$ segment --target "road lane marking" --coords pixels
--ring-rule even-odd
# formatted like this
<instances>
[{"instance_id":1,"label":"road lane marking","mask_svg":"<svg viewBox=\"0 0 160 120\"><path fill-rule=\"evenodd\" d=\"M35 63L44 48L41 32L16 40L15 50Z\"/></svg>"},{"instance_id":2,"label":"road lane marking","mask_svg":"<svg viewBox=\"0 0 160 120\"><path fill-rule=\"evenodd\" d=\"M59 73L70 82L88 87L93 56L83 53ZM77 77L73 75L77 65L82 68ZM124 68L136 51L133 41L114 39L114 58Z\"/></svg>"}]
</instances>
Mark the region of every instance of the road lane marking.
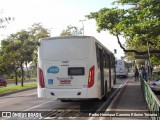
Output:
<instances>
[{"instance_id":1,"label":"road lane marking","mask_svg":"<svg viewBox=\"0 0 160 120\"><path fill-rule=\"evenodd\" d=\"M112 97L113 99L113 97L119 90L121 87L122 89L123 85L124 87L127 82L127 80L123 82L118 88L109 98L97 111L96 112L102 111L101 110L106 104L106 102L107 104ZM118 97L117 96L120 94L116 95L114 98L114 99ZM120 90L119 94L120 92L121 92ZM112 104L112 103L111 102L111 104ZM109 105L109 107L110 107L110 106Z\"/></svg>"},{"instance_id":2,"label":"road lane marking","mask_svg":"<svg viewBox=\"0 0 160 120\"><path fill-rule=\"evenodd\" d=\"M101 112L101 110L106 104L107 103L109 102L110 98L111 98L118 92L120 88L124 87L128 80L127 80L123 82L114 93L110 96L108 100L101 105L101 106L95 113L97 112L97 114L100 110ZM91 117L87 120L94 120L95 118L96 117ZM120 91L116 97L112 100L115 101L115 98L117 98L118 95L119 97L119 95L121 91ZM108 105L110 106L107 108L110 108L112 106L114 102L112 102L111 103L112 105ZM105 110L107 111L110 110L110 109ZM100 118L101 118L101 117L100 116Z\"/></svg>"},{"instance_id":3,"label":"road lane marking","mask_svg":"<svg viewBox=\"0 0 160 120\"><path fill-rule=\"evenodd\" d=\"M111 103L108 107L106 111L110 111L112 108L112 107L116 100L119 96L122 91L122 89L120 91L115 97L112 101ZM128 80L124 82L121 86L124 86L122 88L127 84L127 82L129 79Z\"/></svg>"},{"instance_id":4,"label":"road lane marking","mask_svg":"<svg viewBox=\"0 0 160 120\"><path fill-rule=\"evenodd\" d=\"M28 111L32 109L40 106L53 101L57 99L52 99L52 100L45 102L41 104L35 106L27 109L25 110L22 111Z\"/></svg>"}]
</instances>

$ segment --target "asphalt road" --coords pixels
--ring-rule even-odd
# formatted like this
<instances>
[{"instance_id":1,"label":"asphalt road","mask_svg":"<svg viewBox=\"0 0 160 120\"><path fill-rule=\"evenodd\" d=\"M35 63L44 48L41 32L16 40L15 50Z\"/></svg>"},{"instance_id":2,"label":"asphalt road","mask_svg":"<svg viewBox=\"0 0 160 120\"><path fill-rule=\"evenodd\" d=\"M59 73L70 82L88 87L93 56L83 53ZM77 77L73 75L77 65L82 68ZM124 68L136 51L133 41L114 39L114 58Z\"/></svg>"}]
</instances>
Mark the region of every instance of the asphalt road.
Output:
<instances>
[{"instance_id":1,"label":"asphalt road","mask_svg":"<svg viewBox=\"0 0 160 120\"><path fill-rule=\"evenodd\" d=\"M103 102L94 101L90 102L83 102L79 101L73 102L62 102L58 100L54 99L38 98L37 95L37 90L35 89L21 92L5 96L1 97L0 98L0 110L1 112L8 111L16 111L21 113L30 112L36 112L41 111L43 117L48 118L56 119L60 117L61 116L73 116L74 119L78 118L80 115L82 118L83 119L88 119L89 113L93 113L93 112L106 110L109 105L112 101L112 100L119 90L122 85L127 79L118 79L116 85L115 85L113 90L110 94L110 96L107 101ZM5 119L18 119L16 118L2 118Z\"/></svg>"}]
</instances>

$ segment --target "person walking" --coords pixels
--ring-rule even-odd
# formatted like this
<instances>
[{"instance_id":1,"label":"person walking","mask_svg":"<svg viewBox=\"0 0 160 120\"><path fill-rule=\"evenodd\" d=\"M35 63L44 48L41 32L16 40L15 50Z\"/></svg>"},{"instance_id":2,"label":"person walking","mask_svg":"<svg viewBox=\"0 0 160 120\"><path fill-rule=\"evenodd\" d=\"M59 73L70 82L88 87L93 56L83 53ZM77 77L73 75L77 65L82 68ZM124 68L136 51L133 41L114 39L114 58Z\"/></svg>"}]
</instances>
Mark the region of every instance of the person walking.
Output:
<instances>
[{"instance_id":1,"label":"person walking","mask_svg":"<svg viewBox=\"0 0 160 120\"><path fill-rule=\"evenodd\" d=\"M147 74L146 69L143 64L140 69L141 70L142 78L147 81Z\"/></svg>"},{"instance_id":2,"label":"person walking","mask_svg":"<svg viewBox=\"0 0 160 120\"><path fill-rule=\"evenodd\" d=\"M138 81L139 80L138 75L139 77L139 72L137 66L135 66L134 71L135 81Z\"/></svg>"}]
</instances>

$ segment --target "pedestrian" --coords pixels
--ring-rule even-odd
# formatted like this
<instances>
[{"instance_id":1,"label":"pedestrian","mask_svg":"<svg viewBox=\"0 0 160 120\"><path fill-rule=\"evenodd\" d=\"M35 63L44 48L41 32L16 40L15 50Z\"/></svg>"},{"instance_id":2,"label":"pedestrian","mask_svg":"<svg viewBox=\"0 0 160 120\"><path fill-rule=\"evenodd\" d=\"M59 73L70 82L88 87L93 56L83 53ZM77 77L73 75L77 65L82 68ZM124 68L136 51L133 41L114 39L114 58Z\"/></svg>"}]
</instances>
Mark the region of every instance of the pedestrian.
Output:
<instances>
[{"instance_id":1,"label":"pedestrian","mask_svg":"<svg viewBox=\"0 0 160 120\"><path fill-rule=\"evenodd\" d=\"M139 80L139 77L138 79L139 75L139 72L137 66L135 66L134 71L135 81Z\"/></svg>"},{"instance_id":2,"label":"pedestrian","mask_svg":"<svg viewBox=\"0 0 160 120\"><path fill-rule=\"evenodd\" d=\"M144 65L141 65L140 69L141 71L142 78L145 80L147 80L147 76L146 67L145 69Z\"/></svg>"}]
</instances>

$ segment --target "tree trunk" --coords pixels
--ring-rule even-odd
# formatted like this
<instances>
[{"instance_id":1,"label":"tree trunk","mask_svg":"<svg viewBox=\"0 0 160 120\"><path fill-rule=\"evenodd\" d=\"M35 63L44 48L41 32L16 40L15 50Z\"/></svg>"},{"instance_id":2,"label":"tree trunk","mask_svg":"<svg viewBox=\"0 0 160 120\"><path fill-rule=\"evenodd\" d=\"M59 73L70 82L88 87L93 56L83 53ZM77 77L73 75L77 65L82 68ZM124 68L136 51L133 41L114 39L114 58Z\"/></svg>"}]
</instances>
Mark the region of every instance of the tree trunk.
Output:
<instances>
[{"instance_id":1,"label":"tree trunk","mask_svg":"<svg viewBox=\"0 0 160 120\"><path fill-rule=\"evenodd\" d=\"M31 79L30 78L30 75L29 70L27 66L27 62L25 62L26 67L27 71L27 78Z\"/></svg>"},{"instance_id":2,"label":"tree trunk","mask_svg":"<svg viewBox=\"0 0 160 120\"><path fill-rule=\"evenodd\" d=\"M23 86L24 78L24 74L23 65L22 62L20 68L21 66L21 86Z\"/></svg>"},{"instance_id":3,"label":"tree trunk","mask_svg":"<svg viewBox=\"0 0 160 120\"><path fill-rule=\"evenodd\" d=\"M14 70L15 74L15 85L18 85L18 79L17 74L17 70Z\"/></svg>"}]
</instances>

